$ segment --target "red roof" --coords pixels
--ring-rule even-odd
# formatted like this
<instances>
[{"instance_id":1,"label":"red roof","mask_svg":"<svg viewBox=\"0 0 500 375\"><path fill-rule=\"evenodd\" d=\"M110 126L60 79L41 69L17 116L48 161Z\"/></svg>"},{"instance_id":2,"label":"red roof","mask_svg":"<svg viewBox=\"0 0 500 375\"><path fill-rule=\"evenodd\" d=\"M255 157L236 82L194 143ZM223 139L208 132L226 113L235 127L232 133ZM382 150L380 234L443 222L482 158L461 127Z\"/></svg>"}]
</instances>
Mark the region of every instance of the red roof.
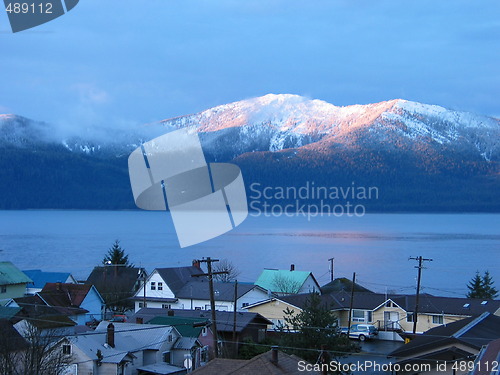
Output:
<instances>
[{"instance_id":1,"label":"red roof","mask_svg":"<svg viewBox=\"0 0 500 375\"><path fill-rule=\"evenodd\" d=\"M39 294L40 297L49 305L63 307L80 307L80 306L92 287L92 285L84 284L56 283L47 283Z\"/></svg>"}]
</instances>

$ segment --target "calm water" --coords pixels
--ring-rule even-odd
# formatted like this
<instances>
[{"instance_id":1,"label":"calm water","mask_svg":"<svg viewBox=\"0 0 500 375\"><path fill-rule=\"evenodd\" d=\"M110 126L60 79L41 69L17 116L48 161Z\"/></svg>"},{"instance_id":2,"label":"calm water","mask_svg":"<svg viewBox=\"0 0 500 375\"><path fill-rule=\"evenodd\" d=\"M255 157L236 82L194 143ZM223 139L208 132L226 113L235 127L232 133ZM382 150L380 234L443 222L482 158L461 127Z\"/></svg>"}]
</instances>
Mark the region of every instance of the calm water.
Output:
<instances>
[{"instance_id":1,"label":"calm water","mask_svg":"<svg viewBox=\"0 0 500 375\"><path fill-rule=\"evenodd\" d=\"M362 218L334 217L314 218L309 222L304 218L280 218L250 217L234 231L208 242L180 250L169 214L165 212L123 211L0 211L0 260L10 260L22 269L38 268L49 271L69 271L79 278L85 278L95 265L99 264L103 256L115 239L119 239L134 263L146 267L149 272L156 267L189 265L192 259L209 256L230 259L241 270L240 281L253 283L263 268L288 268L293 262L297 269L313 271L321 286L330 280L328 258L335 257L335 276L352 277L352 272L356 271L359 283L373 290L406 293L414 292L416 275L415 261L409 261L407 257L421 255L432 260L424 271L422 283L424 292L440 295L459 296L466 292L465 286L476 271L489 270L500 290L500 214L368 214Z\"/></svg>"}]
</instances>

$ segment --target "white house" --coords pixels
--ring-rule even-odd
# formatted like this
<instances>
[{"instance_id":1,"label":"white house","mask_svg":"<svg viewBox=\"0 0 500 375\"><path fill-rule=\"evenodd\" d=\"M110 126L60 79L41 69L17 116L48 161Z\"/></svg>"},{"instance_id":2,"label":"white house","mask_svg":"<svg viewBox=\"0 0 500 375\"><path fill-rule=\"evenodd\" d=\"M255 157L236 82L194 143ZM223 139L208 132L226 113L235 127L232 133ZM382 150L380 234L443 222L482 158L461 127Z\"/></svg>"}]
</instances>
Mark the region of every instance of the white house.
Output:
<instances>
[{"instance_id":1,"label":"white house","mask_svg":"<svg viewBox=\"0 0 500 375\"><path fill-rule=\"evenodd\" d=\"M162 325L143 325L137 324L101 322L94 332L66 337L59 343L64 354L68 356L69 365L66 370L65 375L87 374L100 375L114 374L123 375L152 374L185 374L187 369L182 366L185 359L185 353L190 353L191 348L183 349L181 355L174 354L177 350L176 345L182 338L179 333L174 327Z\"/></svg>"},{"instance_id":2,"label":"white house","mask_svg":"<svg viewBox=\"0 0 500 375\"><path fill-rule=\"evenodd\" d=\"M205 276L196 277L196 275L202 275L203 271L197 266L189 267L157 268L150 274L145 283L134 295L135 307L135 312L144 307L144 301L147 307L154 308L177 309L189 309L210 310L209 282ZM237 290L237 309L240 310L246 306L268 298L267 290L253 284L243 283L238 283ZM214 282L214 291L217 310L228 311L233 311L234 305L235 283Z\"/></svg>"}]
</instances>

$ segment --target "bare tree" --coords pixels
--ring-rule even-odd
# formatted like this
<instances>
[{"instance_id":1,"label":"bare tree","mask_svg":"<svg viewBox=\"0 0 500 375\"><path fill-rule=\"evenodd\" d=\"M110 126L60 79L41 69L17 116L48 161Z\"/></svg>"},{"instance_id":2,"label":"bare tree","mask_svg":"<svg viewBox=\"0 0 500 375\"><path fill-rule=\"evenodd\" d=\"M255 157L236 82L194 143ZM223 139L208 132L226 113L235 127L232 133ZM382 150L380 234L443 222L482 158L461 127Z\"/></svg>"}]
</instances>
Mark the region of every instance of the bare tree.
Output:
<instances>
[{"instance_id":1,"label":"bare tree","mask_svg":"<svg viewBox=\"0 0 500 375\"><path fill-rule=\"evenodd\" d=\"M214 263L213 272L227 272L226 274L222 274L214 275L214 280L221 282L232 282L236 280L240 273L240 272L237 268L229 259L223 259L218 262Z\"/></svg>"},{"instance_id":2,"label":"bare tree","mask_svg":"<svg viewBox=\"0 0 500 375\"><path fill-rule=\"evenodd\" d=\"M298 293L301 287L301 283L291 278L280 274L276 274L273 279L273 292L281 295L294 294Z\"/></svg>"},{"instance_id":3,"label":"bare tree","mask_svg":"<svg viewBox=\"0 0 500 375\"><path fill-rule=\"evenodd\" d=\"M63 373L65 368L71 360L71 356L64 354L61 346L56 344L61 340L61 330L55 329L41 329L32 324L26 324L23 328L22 335L15 335L12 330L8 338L1 334L0 345L0 370L2 374L21 375L59 375ZM11 342L14 338L15 343Z\"/></svg>"}]
</instances>

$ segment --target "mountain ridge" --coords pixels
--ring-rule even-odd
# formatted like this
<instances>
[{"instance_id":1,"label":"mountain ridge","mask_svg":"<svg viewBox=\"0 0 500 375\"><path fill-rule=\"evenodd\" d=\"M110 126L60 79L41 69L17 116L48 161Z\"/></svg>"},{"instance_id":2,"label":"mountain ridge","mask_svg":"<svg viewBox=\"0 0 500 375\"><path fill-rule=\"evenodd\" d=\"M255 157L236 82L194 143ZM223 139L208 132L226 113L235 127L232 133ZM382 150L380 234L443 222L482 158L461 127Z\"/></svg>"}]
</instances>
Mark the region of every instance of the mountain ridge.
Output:
<instances>
[{"instance_id":1,"label":"mountain ridge","mask_svg":"<svg viewBox=\"0 0 500 375\"><path fill-rule=\"evenodd\" d=\"M0 195L0 208L134 208L128 178L127 155L143 142L172 130L192 126L197 128L207 161L232 162L241 166L247 187L254 182L269 186L291 186L313 181L323 185L361 183L365 185L375 184L383 189L381 201L371 202L374 210L444 210L483 211L500 210L499 195L500 121L493 118L400 99L365 105L338 107L326 102L289 94L270 95L226 104L194 114L172 118L114 134L106 129L100 129L94 134L90 130L62 139L60 130L50 124L30 120L20 116L0 116ZM32 179L36 179L39 188L32 187ZM71 185L72 193L65 191ZM12 191L13 184L18 192Z\"/></svg>"}]
</instances>

